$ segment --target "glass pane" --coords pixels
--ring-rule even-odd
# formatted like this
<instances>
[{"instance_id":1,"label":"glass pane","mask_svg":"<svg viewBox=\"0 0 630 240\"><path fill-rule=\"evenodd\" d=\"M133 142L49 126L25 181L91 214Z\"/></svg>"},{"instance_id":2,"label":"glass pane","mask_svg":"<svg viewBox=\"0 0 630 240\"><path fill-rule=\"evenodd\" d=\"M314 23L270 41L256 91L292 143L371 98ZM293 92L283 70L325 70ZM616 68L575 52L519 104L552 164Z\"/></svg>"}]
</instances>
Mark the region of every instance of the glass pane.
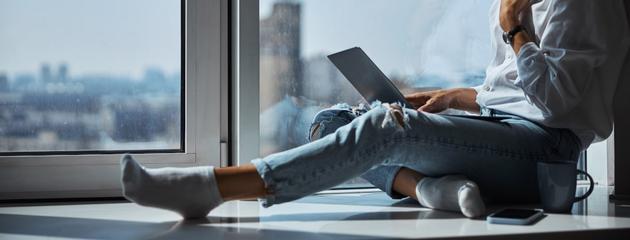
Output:
<instances>
[{"instance_id":1,"label":"glass pane","mask_svg":"<svg viewBox=\"0 0 630 240\"><path fill-rule=\"evenodd\" d=\"M393 2L385 0L321 0L287 1L260 0L260 135L262 156L295 147L306 143L311 120L318 111L339 102L357 105L364 100L326 57L329 54L357 46L362 48L380 68L404 93L429 89L481 85L485 76L485 66L490 60L490 39L488 17L490 0L398 0ZM358 178L350 182L348 186L360 186L366 183Z\"/></svg>"},{"instance_id":2,"label":"glass pane","mask_svg":"<svg viewBox=\"0 0 630 240\"><path fill-rule=\"evenodd\" d=\"M182 67L181 4L180 0L118 0L96 1L72 0L2 0L0 4L0 81L0 152L122 150L181 149L181 104Z\"/></svg>"}]
</instances>

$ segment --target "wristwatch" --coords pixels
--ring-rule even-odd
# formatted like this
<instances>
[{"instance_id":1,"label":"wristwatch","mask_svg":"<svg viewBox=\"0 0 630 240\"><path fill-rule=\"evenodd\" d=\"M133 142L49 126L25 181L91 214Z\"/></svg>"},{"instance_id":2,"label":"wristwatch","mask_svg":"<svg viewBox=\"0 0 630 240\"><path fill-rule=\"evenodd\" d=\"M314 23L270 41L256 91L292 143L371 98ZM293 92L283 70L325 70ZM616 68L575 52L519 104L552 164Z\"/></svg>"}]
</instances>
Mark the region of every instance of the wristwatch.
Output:
<instances>
[{"instance_id":1,"label":"wristwatch","mask_svg":"<svg viewBox=\"0 0 630 240\"><path fill-rule=\"evenodd\" d=\"M517 33L522 31L526 31L524 27L522 25L518 25L514 27L509 31L508 32L504 32L502 36L505 43L509 45L512 45L514 37Z\"/></svg>"}]
</instances>

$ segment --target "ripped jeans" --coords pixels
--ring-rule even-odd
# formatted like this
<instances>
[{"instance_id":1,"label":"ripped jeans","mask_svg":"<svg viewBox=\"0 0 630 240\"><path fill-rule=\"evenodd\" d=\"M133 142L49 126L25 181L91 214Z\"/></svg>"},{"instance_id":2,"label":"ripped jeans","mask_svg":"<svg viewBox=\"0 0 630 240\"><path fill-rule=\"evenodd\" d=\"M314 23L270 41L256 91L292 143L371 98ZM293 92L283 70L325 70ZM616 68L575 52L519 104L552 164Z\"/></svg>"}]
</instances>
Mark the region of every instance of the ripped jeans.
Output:
<instances>
[{"instance_id":1,"label":"ripped jeans","mask_svg":"<svg viewBox=\"0 0 630 240\"><path fill-rule=\"evenodd\" d=\"M252 161L263 180L269 194L261 199L264 207L297 199L336 186L359 175L394 198L405 197L391 189L394 179L401 166L435 177L454 174L461 174L476 182L484 198L489 203L533 203L539 200L538 194L536 165L537 161L564 160L577 161L581 149L579 140L573 132L567 129L549 128L517 116L489 109L483 109L481 116L445 115L426 113L406 108L398 108L389 104L375 102L369 111L356 110L343 103L322 111L316 115L309 135L319 138L307 144Z\"/></svg>"}]
</instances>

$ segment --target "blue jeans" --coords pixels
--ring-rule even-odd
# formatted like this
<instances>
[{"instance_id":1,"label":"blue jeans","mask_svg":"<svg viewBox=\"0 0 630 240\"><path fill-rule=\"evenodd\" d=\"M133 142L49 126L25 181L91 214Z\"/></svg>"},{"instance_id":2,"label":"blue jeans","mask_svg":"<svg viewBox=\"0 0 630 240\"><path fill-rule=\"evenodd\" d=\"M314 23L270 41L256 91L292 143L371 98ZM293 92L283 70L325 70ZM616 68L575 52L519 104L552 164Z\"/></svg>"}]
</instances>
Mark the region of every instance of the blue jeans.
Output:
<instances>
[{"instance_id":1,"label":"blue jeans","mask_svg":"<svg viewBox=\"0 0 630 240\"><path fill-rule=\"evenodd\" d=\"M491 203L532 203L538 201L538 193L536 165L537 161L566 160L577 161L581 149L579 140L573 132L567 129L548 128L520 117L484 108L480 116L462 116L431 114L405 108L397 112L389 105L376 102L366 113L354 111L347 105L339 105L318 113L310 130L309 136L320 134L321 138L307 144L252 161L264 181L269 194L261 200L265 207L275 204L294 200L335 186L355 177L361 176L394 198L404 197L392 190L393 181L399 169L405 167L429 176L438 176L456 174L464 175L477 183L484 198Z\"/></svg>"}]
</instances>

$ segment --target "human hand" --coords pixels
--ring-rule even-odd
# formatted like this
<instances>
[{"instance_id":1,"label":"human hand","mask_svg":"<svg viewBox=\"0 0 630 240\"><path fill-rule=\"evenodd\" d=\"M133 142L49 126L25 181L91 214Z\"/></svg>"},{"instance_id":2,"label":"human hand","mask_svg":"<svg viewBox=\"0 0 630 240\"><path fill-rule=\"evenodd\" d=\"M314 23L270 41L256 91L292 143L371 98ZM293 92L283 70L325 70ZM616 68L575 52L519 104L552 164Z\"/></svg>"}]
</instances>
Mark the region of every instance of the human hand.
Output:
<instances>
[{"instance_id":1,"label":"human hand","mask_svg":"<svg viewBox=\"0 0 630 240\"><path fill-rule=\"evenodd\" d=\"M510 31L512 29L516 26L521 24L521 14L531 10L531 4L538 1L534 0L501 0L500 13L500 18L499 16L500 24L501 28L506 32Z\"/></svg>"},{"instance_id":2,"label":"human hand","mask_svg":"<svg viewBox=\"0 0 630 240\"><path fill-rule=\"evenodd\" d=\"M440 112L450 108L453 97L452 90L436 90L434 91L418 92L406 95L405 94L405 99L410 103L419 111L434 113Z\"/></svg>"}]
</instances>

